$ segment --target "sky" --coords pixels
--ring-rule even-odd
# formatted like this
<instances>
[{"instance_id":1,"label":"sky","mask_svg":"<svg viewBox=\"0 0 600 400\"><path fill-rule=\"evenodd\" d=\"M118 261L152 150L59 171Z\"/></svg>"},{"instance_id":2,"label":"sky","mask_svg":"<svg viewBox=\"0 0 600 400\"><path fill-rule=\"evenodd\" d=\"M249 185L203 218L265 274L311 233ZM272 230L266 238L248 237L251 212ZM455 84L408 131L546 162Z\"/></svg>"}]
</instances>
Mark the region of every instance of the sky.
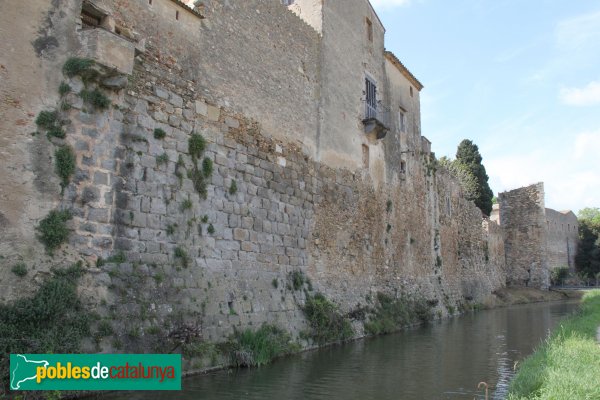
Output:
<instances>
[{"instance_id":1,"label":"sky","mask_svg":"<svg viewBox=\"0 0 600 400\"><path fill-rule=\"evenodd\" d=\"M386 45L425 86L421 94L422 134L432 141L432 148L437 157L446 156L454 157L458 143L464 139L471 139L478 145L495 194L541 181L545 183L546 207L576 212L585 207L600 207L600 2L589 0L370 0L386 28Z\"/></svg>"}]
</instances>

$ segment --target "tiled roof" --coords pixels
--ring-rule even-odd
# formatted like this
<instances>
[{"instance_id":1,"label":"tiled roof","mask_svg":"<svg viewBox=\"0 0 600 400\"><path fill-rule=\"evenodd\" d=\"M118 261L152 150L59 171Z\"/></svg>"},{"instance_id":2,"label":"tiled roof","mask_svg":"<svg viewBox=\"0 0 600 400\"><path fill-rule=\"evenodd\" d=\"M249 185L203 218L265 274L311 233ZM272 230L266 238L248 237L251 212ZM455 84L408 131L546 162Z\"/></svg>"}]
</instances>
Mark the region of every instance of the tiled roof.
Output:
<instances>
[{"instance_id":1,"label":"tiled roof","mask_svg":"<svg viewBox=\"0 0 600 400\"><path fill-rule=\"evenodd\" d=\"M201 13L190 7L187 4L180 0L171 0L171 1L185 9L198 17L202 19L206 18Z\"/></svg>"},{"instance_id":2,"label":"tiled roof","mask_svg":"<svg viewBox=\"0 0 600 400\"><path fill-rule=\"evenodd\" d=\"M419 91L424 87L419 81L402 63L391 51L385 50L384 54L400 71Z\"/></svg>"}]
</instances>

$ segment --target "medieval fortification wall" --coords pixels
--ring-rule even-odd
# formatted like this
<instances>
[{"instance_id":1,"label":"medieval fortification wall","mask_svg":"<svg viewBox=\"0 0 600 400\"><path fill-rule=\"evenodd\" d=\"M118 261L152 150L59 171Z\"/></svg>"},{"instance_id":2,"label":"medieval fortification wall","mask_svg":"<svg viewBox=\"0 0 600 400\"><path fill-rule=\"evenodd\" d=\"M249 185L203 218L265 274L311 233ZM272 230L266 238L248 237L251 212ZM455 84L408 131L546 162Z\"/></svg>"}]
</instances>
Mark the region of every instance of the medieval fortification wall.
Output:
<instances>
[{"instance_id":1,"label":"medieval fortification wall","mask_svg":"<svg viewBox=\"0 0 600 400\"><path fill-rule=\"evenodd\" d=\"M495 222L483 219L475 204L464 199L459 182L437 166L428 141L420 134L419 83L392 54L383 53L383 29L367 1L308 2L301 19L277 0L207 1L194 12L173 0L96 0L82 5L99 19L100 27L81 26L81 0L25 1L0 3L0 73L1 77L0 134L0 253L5 267L0 270L0 295L3 303L33 292L51 268L82 259L88 267L79 290L91 308L110 321L118 341L106 339L99 344L102 351L145 350L157 342L144 333L157 326L167 334L182 325L199 327L205 340L222 341L236 329L260 326L264 321L286 327L296 338L307 325L301 309L307 294L321 292L349 315L372 301L376 294L420 296L441 316L483 301L506 282L507 270L510 283L543 286L546 261L538 251L547 236L542 194L533 188L513 204L511 191L501 196L503 225L512 226L505 235ZM96 109L80 98L89 82L62 74L62 66L71 56L92 57L100 66L97 86L112 102L106 110ZM36 236L35 228L51 210L71 210L69 242L49 257ZM363 132L365 75L375 82L390 114L387 135L381 139ZM67 144L75 151L76 170L63 192L55 172L54 150ZM57 110L65 123L65 139L36 134L35 117L43 110ZM201 156L188 146L194 134L201 134L208 144ZM11 273L9 265L24 261L30 270L25 280ZM300 290L290 283L290 275L300 272L311 280ZM200 179L204 157L213 163L213 172ZM517 249L524 235L534 242L531 248ZM72 91L59 96L57 89L63 80ZM117 262L97 262L122 253L126 258ZM355 320L356 335L363 335L362 322ZM8 31L9 26L21 28L18 35ZM166 134L155 138L156 128Z\"/></svg>"}]
</instances>

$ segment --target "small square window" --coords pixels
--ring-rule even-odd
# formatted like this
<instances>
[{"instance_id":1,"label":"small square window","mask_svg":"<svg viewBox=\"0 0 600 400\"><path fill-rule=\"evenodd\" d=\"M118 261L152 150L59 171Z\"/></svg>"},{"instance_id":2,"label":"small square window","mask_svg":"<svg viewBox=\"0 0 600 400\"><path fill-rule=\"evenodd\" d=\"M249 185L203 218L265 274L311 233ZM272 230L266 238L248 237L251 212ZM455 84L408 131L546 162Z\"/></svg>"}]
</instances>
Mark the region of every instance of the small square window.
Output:
<instances>
[{"instance_id":1,"label":"small square window","mask_svg":"<svg viewBox=\"0 0 600 400\"><path fill-rule=\"evenodd\" d=\"M282 4L286 6L289 6L295 3L293 2L296 0L281 0Z\"/></svg>"}]
</instances>

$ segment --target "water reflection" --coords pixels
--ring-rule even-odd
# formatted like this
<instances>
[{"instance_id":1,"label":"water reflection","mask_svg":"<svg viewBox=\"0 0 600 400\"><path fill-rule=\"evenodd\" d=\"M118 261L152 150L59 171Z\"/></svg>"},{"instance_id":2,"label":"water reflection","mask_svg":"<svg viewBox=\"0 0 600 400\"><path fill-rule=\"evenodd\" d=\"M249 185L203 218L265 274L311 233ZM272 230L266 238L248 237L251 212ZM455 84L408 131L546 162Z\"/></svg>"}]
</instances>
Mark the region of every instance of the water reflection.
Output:
<instances>
[{"instance_id":1,"label":"water reflection","mask_svg":"<svg viewBox=\"0 0 600 400\"><path fill-rule=\"evenodd\" d=\"M577 302L528 305L480 312L391 335L306 353L278 361L271 365L257 369L223 371L184 380L184 391L176 395L178 399L379 399L464 399L483 398L483 392L477 392L476 387L481 380L490 384L491 399L504 399L512 373L514 362L529 354L556 324L558 320L574 310ZM125 393L109 397L113 399L172 399L173 393Z\"/></svg>"}]
</instances>

